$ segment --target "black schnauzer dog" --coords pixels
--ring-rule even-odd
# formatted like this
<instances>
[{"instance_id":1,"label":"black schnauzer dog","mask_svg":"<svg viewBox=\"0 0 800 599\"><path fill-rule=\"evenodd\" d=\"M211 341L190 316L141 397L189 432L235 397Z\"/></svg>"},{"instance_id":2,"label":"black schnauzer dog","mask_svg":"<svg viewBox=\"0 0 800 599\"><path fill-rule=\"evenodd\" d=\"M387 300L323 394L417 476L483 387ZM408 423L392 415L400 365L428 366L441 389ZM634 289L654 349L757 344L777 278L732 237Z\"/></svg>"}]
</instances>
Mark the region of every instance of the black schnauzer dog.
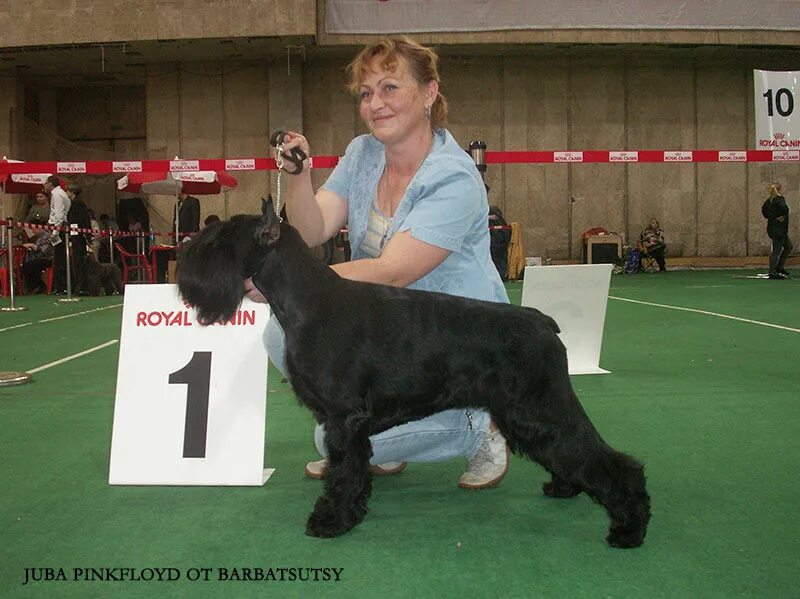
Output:
<instances>
[{"instance_id":1,"label":"black schnauzer dog","mask_svg":"<svg viewBox=\"0 0 800 599\"><path fill-rule=\"evenodd\" d=\"M643 466L631 457L606 445L580 405L569 380L566 354L556 322L537 310L446 295L345 280L314 257L296 230L275 218L271 203L265 203L263 216L237 216L204 229L184 247L178 260L178 286L183 299L195 308L202 325L231 319L243 298L243 278L250 277L265 297L284 330L288 374L297 397L325 427L328 459L325 488L307 522L307 535L330 538L345 533L363 520L371 490L370 459L372 452L369 436L449 408L480 408L488 411L512 450L539 463L553 476L543 487L546 496L565 498L584 492L605 507L612 523L606 539L614 547L628 548L642 545L650 516L650 499L646 490Z\"/></svg>"},{"instance_id":2,"label":"black schnauzer dog","mask_svg":"<svg viewBox=\"0 0 800 599\"><path fill-rule=\"evenodd\" d=\"M110 263L99 263L97 259L92 251L87 251L83 264L84 283L83 290L93 296L99 296L101 288L105 290L105 295L108 296L115 294L124 294L124 289L121 270L116 264Z\"/></svg>"}]
</instances>

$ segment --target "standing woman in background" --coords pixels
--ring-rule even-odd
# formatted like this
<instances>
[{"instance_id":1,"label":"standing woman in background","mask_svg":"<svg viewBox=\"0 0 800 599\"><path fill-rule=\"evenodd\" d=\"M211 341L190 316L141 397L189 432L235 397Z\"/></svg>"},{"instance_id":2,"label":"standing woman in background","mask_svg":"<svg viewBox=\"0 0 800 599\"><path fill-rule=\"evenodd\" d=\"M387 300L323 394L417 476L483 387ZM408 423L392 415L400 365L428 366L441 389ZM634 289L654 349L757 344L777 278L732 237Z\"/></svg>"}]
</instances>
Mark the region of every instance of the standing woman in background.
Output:
<instances>
[{"instance_id":1,"label":"standing woman in background","mask_svg":"<svg viewBox=\"0 0 800 599\"><path fill-rule=\"evenodd\" d=\"M785 268L785 262L793 247L788 235L789 209L785 199L782 195L781 185L773 182L768 189L768 197L762 206L762 214L768 220L767 231L772 243L772 247L769 262L769 279L791 279L790 275Z\"/></svg>"}]
</instances>

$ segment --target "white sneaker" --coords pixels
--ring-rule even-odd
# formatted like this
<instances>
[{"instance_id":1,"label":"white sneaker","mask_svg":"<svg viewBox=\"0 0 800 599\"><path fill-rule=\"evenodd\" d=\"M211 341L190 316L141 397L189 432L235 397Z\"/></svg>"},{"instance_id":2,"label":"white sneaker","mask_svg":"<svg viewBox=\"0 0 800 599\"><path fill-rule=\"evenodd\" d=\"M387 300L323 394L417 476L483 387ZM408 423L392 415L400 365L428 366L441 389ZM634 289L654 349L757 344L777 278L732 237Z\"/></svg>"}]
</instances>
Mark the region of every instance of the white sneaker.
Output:
<instances>
[{"instance_id":1,"label":"white sneaker","mask_svg":"<svg viewBox=\"0 0 800 599\"><path fill-rule=\"evenodd\" d=\"M460 477L458 487L466 489L484 489L494 487L500 484L508 470L509 451L505 439L499 431L487 431L478 450L469 462L468 470Z\"/></svg>"},{"instance_id":2,"label":"white sneaker","mask_svg":"<svg viewBox=\"0 0 800 599\"><path fill-rule=\"evenodd\" d=\"M378 476L395 474L400 472L406 468L407 464L404 462L387 462L387 463L371 466L371 470L374 475ZM327 460L323 459L317 461L313 461L306 464L305 471L306 476L317 479L321 479L325 478L325 472L327 464Z\"/></svg>"}]
</instances>

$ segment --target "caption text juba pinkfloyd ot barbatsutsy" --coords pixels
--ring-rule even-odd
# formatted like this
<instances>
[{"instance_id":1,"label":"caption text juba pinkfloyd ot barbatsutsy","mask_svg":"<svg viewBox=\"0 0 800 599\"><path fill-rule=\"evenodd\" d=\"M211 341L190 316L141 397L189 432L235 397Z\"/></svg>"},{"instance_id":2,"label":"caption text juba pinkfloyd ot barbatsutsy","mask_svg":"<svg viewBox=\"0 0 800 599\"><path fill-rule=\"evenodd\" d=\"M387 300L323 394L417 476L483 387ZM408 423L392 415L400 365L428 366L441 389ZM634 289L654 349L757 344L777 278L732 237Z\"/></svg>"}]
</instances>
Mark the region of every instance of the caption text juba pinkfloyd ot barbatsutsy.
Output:
<instances>
[{"instance_id":1,"label":"caption text juba pinkfloyd ot barbatsutsy","mask_svg":"<svg viewBox=\"0 0 800 599\"><path fill-rule=\"evenodd\" d=\"M76 567L70 568L54 567L30 567L24 569L22 585L57 582L176 582L182 580L193 582L339 582L342 578L343 568L329 567L194 567L182 569L173 567L147 567L143 568L121 567Z\"/></svg>"}]
</instances>

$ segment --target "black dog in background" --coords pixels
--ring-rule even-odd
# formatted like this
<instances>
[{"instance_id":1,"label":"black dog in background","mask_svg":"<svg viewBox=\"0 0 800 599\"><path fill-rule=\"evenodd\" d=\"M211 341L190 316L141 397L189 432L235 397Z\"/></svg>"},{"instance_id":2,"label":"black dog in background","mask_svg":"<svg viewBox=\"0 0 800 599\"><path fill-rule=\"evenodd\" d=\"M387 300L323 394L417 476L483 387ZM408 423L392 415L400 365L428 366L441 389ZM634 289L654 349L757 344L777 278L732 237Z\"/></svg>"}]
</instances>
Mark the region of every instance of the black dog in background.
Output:
<instances>
[{"instance_id":1,"label":"black dog in background","mask_svg":"<svg viewBox=\"0 0 800 599\"><path fill-rule=\"evenodd\" d=\"M540 463L553 477L543 490L550 497L572 497L583 491L606 508L611 521L607 542L616 547L636 547L643 543L650 515L650 499L646 491L642 464L606 444L590 421L573 391L568 374L566 350L557 335L558 327L551 318L534 309L346 280L316 259L295 229L276 220L271 203L265 203L263 216L239 216L205 228L183 248L178 260L178 287L184 300L197 309L199 322L209 324L232 318L243 298L243 279L252 276L255 285L264 295L285 332L288 371L296 396L326 428L326 446L329 458L324 491L309 518L306 533L324 538L340 535L357 525L365 516L371 489L369 462L372 452L369 435L451 408L481 408L488 411L513 451Z\"/></svg>"},{"instance_id":2,"label":"black dog in background","mask_svg":"<svg viewBox=\"0 0 800 599\"><path fill-rule=\"evenodd\" d=\"M124 294L124 288L121 270L116 264L110 263L99 263L93 252L89 249L83 259L84 285L83 291L87 292L90 296L99 296L101 288L105 290L105 295L108 296L115 294Z\"/></svg>"}]
</instances>

